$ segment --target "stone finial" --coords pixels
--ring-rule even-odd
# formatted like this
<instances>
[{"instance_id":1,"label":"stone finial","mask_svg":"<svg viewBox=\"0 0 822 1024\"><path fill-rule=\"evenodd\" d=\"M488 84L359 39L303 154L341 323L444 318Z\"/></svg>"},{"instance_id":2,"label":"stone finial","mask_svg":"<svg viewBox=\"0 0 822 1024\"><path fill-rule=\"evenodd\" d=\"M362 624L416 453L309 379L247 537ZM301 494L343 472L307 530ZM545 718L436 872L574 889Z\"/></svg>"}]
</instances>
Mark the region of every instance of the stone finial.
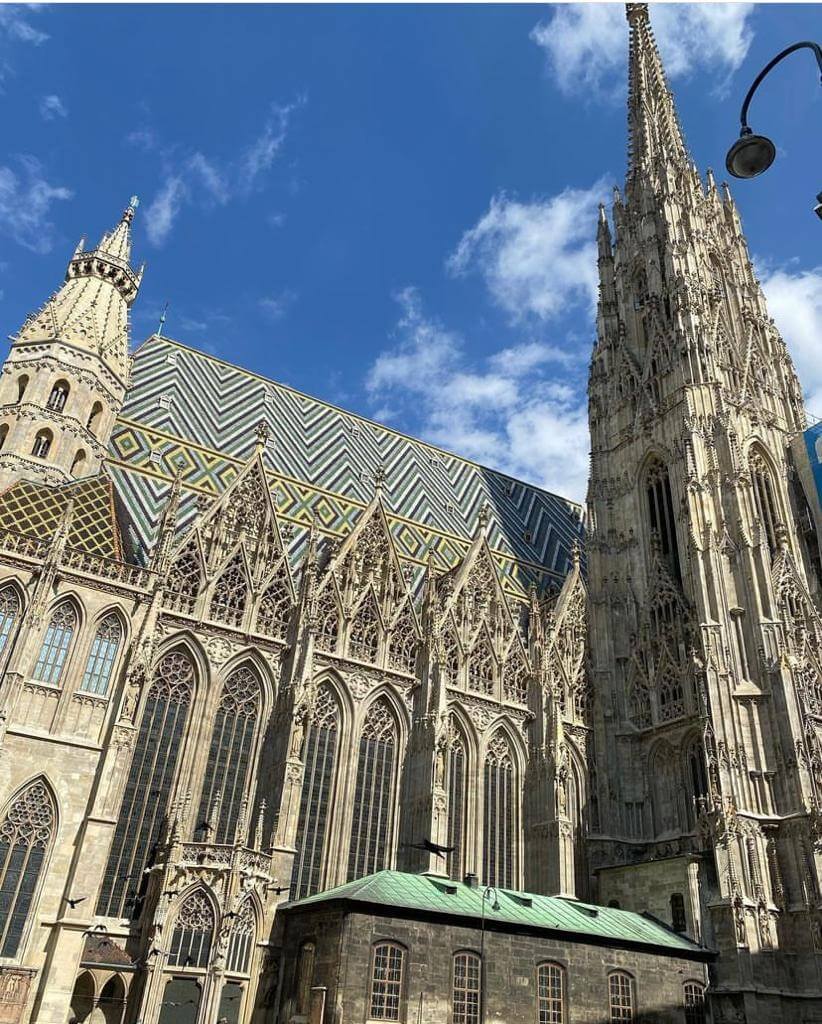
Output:
<instances>
[{"instance_id":1,"label":"stone finial","mask_svg":"<svg viewBox=\"0 0 822 1024\"><path fill-rule=\"evenodd\" d=\"M264 420L260 420L255 427L256 442L259 448L264 448L268 441L270 433L268 423Z\"/></svg>"},{"instance_id":2,"label":"stone finial","mask_svg":"<svg viewBox=\"0 0 822 1024\"><path fill-rule=\"evenodd\" d=\"M378 495L382 495L386 481L386 472L384 464L380 463L375 470L373 479L374 481L375 493Z\"/></svg>"},{"instance_id":3,"label":"stone finial","mask_svg":"<svg viewBox=\"0 0 822 1024\"><path fill-rule=\"evenodd\" d=\"M491 515L491 508L490 503L486 501L483 504L478 515L478 526L480 530L485 531L490 523Z\"/></svg>"},{"instance_id":4,"label":"stone finial","mask_svg":"<svg viewBox=\"0 0 822 1024\"><path fill-rule=\"evenodd\" d=\"M633 25L639 23L649 23L648 3L626 3L626 17L629 23Z\"/></svg>"}]
</instances>

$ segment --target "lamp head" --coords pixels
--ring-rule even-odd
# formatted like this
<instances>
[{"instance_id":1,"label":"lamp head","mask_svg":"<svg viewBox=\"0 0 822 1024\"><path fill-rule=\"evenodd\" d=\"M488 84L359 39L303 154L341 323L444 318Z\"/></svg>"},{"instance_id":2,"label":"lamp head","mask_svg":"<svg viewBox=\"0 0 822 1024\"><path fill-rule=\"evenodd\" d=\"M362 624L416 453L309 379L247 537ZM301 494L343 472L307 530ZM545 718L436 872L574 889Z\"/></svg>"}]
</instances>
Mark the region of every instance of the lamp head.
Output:
<instances>
[{"instance_id":1,"label":"lamp head","mask_svg":"<svg viewBox=\"0 0 822 1024\"><path fill-rule=\"evenodd\" d=\"M767 170L775 160L776 150L771 140L766 137L753 134L750 128L746 126L742 131L740 137L730 148L726 157L726 167L729 173L735 177L746 179L755 177Z\"/></svg>"}]
</instances>

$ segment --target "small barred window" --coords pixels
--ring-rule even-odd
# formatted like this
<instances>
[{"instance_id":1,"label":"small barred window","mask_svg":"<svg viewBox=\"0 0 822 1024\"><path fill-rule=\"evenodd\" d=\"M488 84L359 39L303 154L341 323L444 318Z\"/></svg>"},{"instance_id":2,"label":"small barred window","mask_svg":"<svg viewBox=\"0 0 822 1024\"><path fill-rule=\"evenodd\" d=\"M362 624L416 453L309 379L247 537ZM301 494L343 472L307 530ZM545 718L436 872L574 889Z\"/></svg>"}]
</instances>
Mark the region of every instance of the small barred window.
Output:
<instances>
[{"instance_id":1,"label":"small barred window","mask_svg":"<svg viewBox=\"0 0 822 1024\"><path fill-rule=\"evenodd\" d=\"M404 949L393 943L380 943L374 947L372 968L371 991L369 1003L369 1015L371 1019L378 1020L399 1021L401 1004L404 963Z\"/></svg>"},{"instance_id":2,"label":"small barred window","mask_svg":"<svg viewBox=\"0 0 822 1024\"><path fill-rule=\"evenodd\" d=\"M480 1014L481 964L479 956L470 952L460 952L453 957L453 982L452 991L453 1013L453 1024L479 1024Z\"/></svg>"},{"instance_id":3,"label":"small barred window","mask_svg":"<svg viewBox=\"0 0 822 1024\"><path fill-rule=\"evenodd\" d=\"M706 1024L706 1012L705 989L702 984L695 982L687 982L684 986L685 1024Z\"/></svg>"},{"instance_id":4,"label":"small barred window","mask_svg":"<svg viewBox=\"0 0 822 1024\"><path fill-rule=\"evenodd\" d=\"M634 985L633 978L625 972L617 971L610 974L608 979L609 991L610 1024L632 1024L635 1020L634 993Z\"/></svg>"},{"instance_id":5,"label":"small barred window","mask_svg":"<svg viewBox=\"0 0 822 1024\"><path fill-rule=\"evenodd\" d=\"M553 963L546 963L538 966L537 971L538 1024L565 1024L565 992L566 988L565 975L565 970L561 965Z\"/></svg>"}]
</instances>

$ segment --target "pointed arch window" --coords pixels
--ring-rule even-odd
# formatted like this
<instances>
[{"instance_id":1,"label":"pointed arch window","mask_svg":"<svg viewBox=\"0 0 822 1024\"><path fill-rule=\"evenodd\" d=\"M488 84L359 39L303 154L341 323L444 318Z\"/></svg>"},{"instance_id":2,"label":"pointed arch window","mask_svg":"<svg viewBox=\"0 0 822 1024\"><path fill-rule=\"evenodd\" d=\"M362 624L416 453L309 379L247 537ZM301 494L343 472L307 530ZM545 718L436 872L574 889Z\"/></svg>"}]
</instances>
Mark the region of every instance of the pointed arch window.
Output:
<instances>
[{"instance_id":1,"label":"pointed arch window","mask_svg":"<svg viewBox=\"0 0 822 1024\"><path fill-rule=\"evenodd\" d=\"M286 636L292 610L292 596L284 575L280 574L265 590L260 600L257 616L257 631L268 636L273 636L281 639Z\"/></svg>"},{"instance_id":2,"label":"pointed arch window","mask_svg":"<svg viewBox=\"0 0 822 1024\"><path fill-rule=\"evenodd\" d=\"M324 871L324 862L337 753L339 729L339 707L330 689L323 684L319 689L314 708L311 714L305 739L303 778L296 839L297 852L293 864L291 884L291 899L299 899L317 892L321 887Z\"/></svg>"},{"instance_id":3,"label":"pointed arch window","mask_svg":"<svg viewBox=\"0 0 822 1024\"><path fill-rule=\"evenodd\" d=\"M657 693L660 722L670 721L682 717L685 712L684 690L681 678L674 668L669 664L663 667L657 678Z\"/></svg>"},{"instance_id":4,"label":"pointed arch window","mask_svg":"<svg viewBox=\"0 0 822 1024\"><path fill-rule=\"evenodd\" d=\"M316 618L317 622L317 633L316 638L318 646L321 650L332 652L336 650L339 631L339 613L333 593L333 586L330 580L318 601Z\"/></svg>"},{"instance_id":5,"label":"pointed arch window","mask_svg":"<svg viewBox=\"0 0 822 1024\"><path fill-rule=\"evenodd\" d=\"M637 729L649 728L651 724L651 711L649 690L647 681L642 675L639 669L635 668L629 688L628 699L628 718Z\"/></svg>"},{"instance_id":6,"label":"pointed arch window","mask_svg":"<svg viewBox=\"0 0 822 1024\"><path fill-rule=\"evenodd\" d=\"M6 439L8 435L9 429L9 424L8 423L0 425L0 450L4 447Z\"/></svg>"},{"instance_id":7,"label":"pointed arch window","mask_svg":"<svg viewBox=\"0 0 822 1024\"><path fill-rule=\"evenodd\" d=\"M107 693L115 661L122 637L122 628L116 615L110 614L100 623L93 639L80 687L81 691L102 695Z\"/></svg>"},{"instance_id":8,"label":"pointed arch window","mask_svg":"<svg viewBox=\"0 0 822 1024\"><path fill-rule=\"evenodd\" d=\"M410 606L407 602L395 624L392 632L389 650L389 664L391 668L408 673L414 673L416 666L416 658L418 646L418 636Z\"/></svg>"},{"instance_id":9,"label":"pointed arch window","mask_svg":"<svg viewBox=\"0 0 822 1024\"><path fill-rule=\"evenodd\" d=\"M95 402L92 406L87 422L87 428L92 434L96 434L98 428L102 417L103 408L100 402Z\"/></svg>"},{"instance_id":10,"label":"pointed arch window","mask_svg":"<svg viewBox=\"0 0 822 1024\"><path fill-rule=\"evenodd\" d=\"M241 806L247 790L253 744L260 710L261 694L258 678L250 668L242 667L232 673L225 683L215 718L207 760L197 819L197 838L219 844L229 844L234 842Z\"/></svg>"},{"instance_id":11,"label":"pointed arch window","mask_svg":"<svg viewBox=\"0 0 822 1024\"><path fill-rule=\"evenodd\" d=\"M196 541L191 541L173 564L169 572L166 585L169 606L188 614L193 612L196 599L202 583L202 565Z\"/></svg>"},{"instance_id":12,"label":"pointed arch window","mask_svg":"<svg viewBox=\"0 0 822 1024\"><path fill-rule=\"evenodd\" d=\"M51 796L44 782L38 780L32 783L13 800L0 824L0 957L16 957L55 826L55 810Z\"/></svg>"},{"instance_id":13,"label":"pointed arch window","mask_svg":"<svg viewBox=\"0 0 822 1024\"><path fill-rule=\"evenodd\" d=\"M467 806L466 793L466 774L467 764L466 747L463 736L452 720L447 752L447 776L446 780L448 804L448 817L447 824L448 834L447 845L454 848L447 856L447 873L450 878L461 881L463 877L464 845Z\"/></svg>"},{"instance_id":14,"label":"pointed arch window","mask_svg":"<svg viewBox=\"0 0 822 1024\"><path fill-rule=\"evenodd\" d=\"M757 514L760 520L771 557L775 555L778 548L778 527L780 520L772 477L768 465L760 452L754 449L750 457L751 478Z\"/></svg>"},{"instance_id":15,"label":"pointed arch window","mask_svg":"<svg viewBox=\"0 0 822 1024\"><path fill-rule=\"evenodd\" d=\"M170 946L168 964L174 967L204 968L208 966L215 925L215 917L212 904L205 892L196 889L186 897L177 916Z\"/></svg>"},{"instance_id":16,"label":"pointed arch window","mask_svg":"<svg viewBox=\"0 0 822 1024\"><path fill-rule=\"evenodd\" d=\"M460 660L460 648L459 643L453 630L449 629L443 635L442 639L443 661L443 666L447 683L452 686L457 686L459 682Z\"/></svg>"},{"instance_id":17,"label":"pointed arch window","mask_svg":"<svg viewBox=\"0 0 822 1024\"><path fill-rule=\"evenodd\" d=\"M468 690L488 695L493 694L495 686L495 668L494 657L486 640L479 640L470 657L468 667Z\"/></svg>"},{"instance_id":18,"label":"pointed arch window","mask_svg":"<svg viewBox=\"0 0 822 1024\"><path fill-rule=\"evenodd\" d=\"M523 704L527 703L527 687L528 669L521 657L515 654L511 654L505 663L503 671L503 691L505 699L514 703Z\"/></svg>"},{"instance_id":19,"label":"pointed arch window","mask_svg":"<svg viewBox=\"0 0 822 1024\"><path fill-rule=\"evenodd\" d=\"M210 608L210 618L234 627L242 625L248 594L248 580L242 555L238 552L231 560L215 585Z\"/></svg>"},{"instance_id":20,"label":"pointed arch window","mask_svg":"<svg viewBox=\"0 0 822 1024\"><path fill-rule=\"evenodd\" d=\"M32 449L32 456L43 459L47 457L52 444L53 436L51 431L47 429L42 429L36 434Z\"/></svg>"},{"instance_id":21,"label":"pointed arch window","mask_svg":"<svg viewBox=\"0 0 822 1024\"><path fill-rule=\"evenodd\" d=\"M73 460L70 472L73 478L79 478L85 470L85 466L87 458L85 451L81 450L78 450Z\"/></svg>"},{"instance_id":22,"label":"pointed arch window","mask_svg":"<svg viewBox=\"0 0 822 1024\"><path fill-rule=\"evenodd\" d=\"M29 381L28 375L21 375L17 380L17 404L21 403L27 388Z\"/></svg>"},{"instance_id":23,"label":"pointed arch window","mask_svg":"<svg viewBox=\"0 0 822 1024\"><path fill-rule=\"evenodd\" d=\"M7 586L0 590L0 656L4 652L7 646L19 612L20 605L17 593L13 587Z\"/></svg>"},{"instance_id":24,"label":"pointed arch window","mask_svg":"<svg viewBox=\"0 0 822 1024\"><path fill-rule=\"evenodd\" d=\"M681 571L672 493L668 469L656 458L650 463L645 476L646 496L648 507L649 523L652 535L658 540L660 553L673 577L678 583L681 579Z\"/></svg>"},{"instance_id":25,"label":"pointed arch window","mask_svg":"<svg viewBox=\"0 0 822 1024\"><path fill-rule=\"evenodd\" d=\"M352 623L349 642L349 652L354 658L372 663L376 661L379 649L380 631L379 617L372 597L368 596L362 603Z\"/></svg>"},{"instance_id":26,"label":"pointed arch window","mask_svg":"<svg viewBox=\"0 0 822 1024\"><path fill-rule=\"evenodd\" d=\"M484 845L483 858L484 880L486 885L509 889L513 887L514 873L515 826L517 814L515 804L515 781L514 764L508 741L498 732L491 740L485 759L484 774Z\"/></svg>"},{"instance_id":27,"label":"pointed arch window","mask_svg":"<svg viewBox=\"0 0 822 1024\"><path fill-rule=\"evenodd\" d=\"M395 720L386 702L379 699L370 707L363 726L360 740L351 837L349 853L348 881L384 869L388 863L391 846L397 734Z\"/></svg>"},{"instance_id":28,"label":"pointed arch window","mask_svg":"<svg viewBox=\"0 0 822 1024\"><path fill-rule=\"evenodd\" d=\"M254 910L251 900L246 898L241 905L236 917L230 935L226 963L226 971L230 974L248 974L250 969L251 957L254 946L256 926Z\"/></svg>"},{"instance_id":29,"label":"pointed arch window","mask_svg":"<svg viewBox=\"0 0 822 1024\"><path fill-rule=\"evenodd\" d=\"M48 625L33 673L34 680L54 685L59 685L77 623L77 616L74 606L69 602L65 602L56 609Z\"/></svg>"},{"instance_id":30,"label":"pointed arch window","mask_svg":"<svg viewBox=\"0 0 822 1024\"><path fill-rule=\"evenodd\" d=\"M180 651L165 656L156 668L148 691L106 867L97 908L97 914L111 917L136 916L137 899L144 871L154 854L168 810L193 692L194 668L189 658Z\"/></svg>"}]
</instances>

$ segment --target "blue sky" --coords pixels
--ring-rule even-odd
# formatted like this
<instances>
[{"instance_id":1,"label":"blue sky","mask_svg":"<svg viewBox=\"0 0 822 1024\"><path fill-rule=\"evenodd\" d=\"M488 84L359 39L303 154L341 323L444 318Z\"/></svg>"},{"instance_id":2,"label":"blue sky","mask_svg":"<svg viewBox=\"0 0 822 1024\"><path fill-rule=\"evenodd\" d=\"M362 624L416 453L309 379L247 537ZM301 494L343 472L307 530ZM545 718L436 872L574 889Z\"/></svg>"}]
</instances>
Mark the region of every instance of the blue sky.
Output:
<instances>
[{"instance_id":1,"label":"blue sky","mask_svg":"<svg viewBox=\"0 0 822 1024\"><path fill-rule=\"evenodd\" d=\"M0 6L0 316L7 334L57 286L77 239L109 228L133 192L142 198L135 227L135 255L149 264L132 322L135 345L153 330L168 299L167 335L576 499L584 495L587 454L585 383L593 329L595 208L624 177L627 28L622 5L523 6ZM773 136L781 155L766 177L732 186L772 311L792 349L812 410L822 415L822 257L822 224L809 212L818 189L820 92L812 56L800 52L773 73L751 106L753 127ZM739 103L755 73L780 48L819 30L820 5L652 5L652 15L693 156L723 179L724 152L736 133Z\"/></svg>"}]
</instances>

